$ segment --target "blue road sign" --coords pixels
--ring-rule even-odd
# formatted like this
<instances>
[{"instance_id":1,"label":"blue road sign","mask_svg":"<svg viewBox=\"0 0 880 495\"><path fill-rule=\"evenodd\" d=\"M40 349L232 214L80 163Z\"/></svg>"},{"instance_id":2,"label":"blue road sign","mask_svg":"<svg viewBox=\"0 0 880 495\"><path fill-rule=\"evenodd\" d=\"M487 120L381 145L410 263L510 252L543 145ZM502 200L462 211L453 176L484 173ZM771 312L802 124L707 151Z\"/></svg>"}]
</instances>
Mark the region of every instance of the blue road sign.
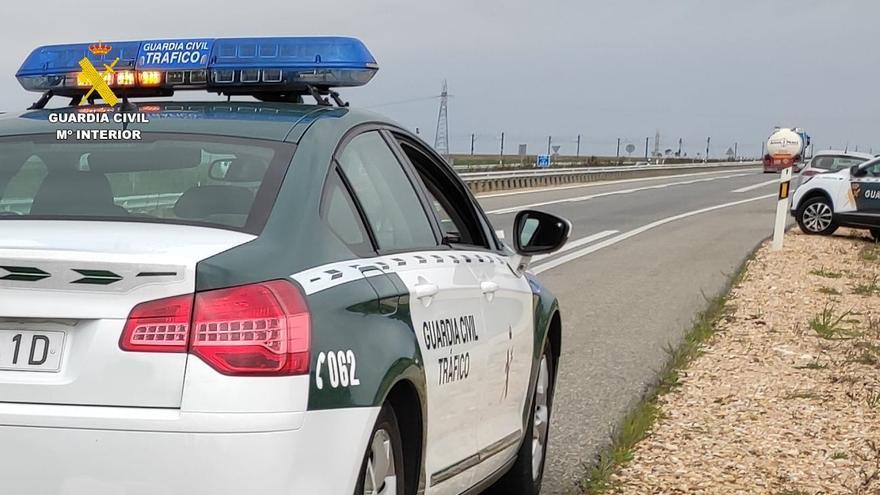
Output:
<instances>
[{"instance_id":1,"label":"blue road sign","mask_svg":"<svg viewBox=\"0 0 880 495\"><path fill-rule=\"evenodd\" d=\"M551 163L551 156L548 154L542 154L537 156L536 165L539 168L549 168Z\"/></svg>"}]
</instances>

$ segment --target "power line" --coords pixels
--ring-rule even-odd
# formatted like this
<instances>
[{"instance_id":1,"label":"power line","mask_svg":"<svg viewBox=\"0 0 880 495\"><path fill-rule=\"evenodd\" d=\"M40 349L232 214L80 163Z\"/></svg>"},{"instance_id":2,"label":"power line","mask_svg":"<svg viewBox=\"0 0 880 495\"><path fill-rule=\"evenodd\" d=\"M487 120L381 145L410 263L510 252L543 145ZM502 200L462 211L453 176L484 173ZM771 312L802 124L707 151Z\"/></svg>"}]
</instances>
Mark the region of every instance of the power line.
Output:
<instances>
[{"instance_id":1,"label":"power line","mask_svg":"<svg viewBox=\"0 0 880 495\"><path fill-rule=\"evenodd\" d=\"M435 100L442 97L440 95L435 95L433 96L419 97L402 100L387 102L373 105L369 105L362 107L366 109L371 109L404 104L417 102L424 101Z\"/></svg>"}]
</instances>

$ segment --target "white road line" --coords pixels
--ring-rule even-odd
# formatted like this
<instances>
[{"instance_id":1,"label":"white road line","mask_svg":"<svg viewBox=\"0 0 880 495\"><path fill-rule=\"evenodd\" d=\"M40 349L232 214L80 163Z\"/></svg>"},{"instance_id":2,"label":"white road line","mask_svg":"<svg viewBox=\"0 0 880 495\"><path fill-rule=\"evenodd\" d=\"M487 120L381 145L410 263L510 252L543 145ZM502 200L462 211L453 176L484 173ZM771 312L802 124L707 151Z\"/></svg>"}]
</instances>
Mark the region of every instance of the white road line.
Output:
<instances>
[{"instance_id":1,"label":"white road line","mask_svg":"<svg viewBox=\"0 0 880 495\"><path fill-rule=\"evenodd\" d=\"M556 204L575 202L579 202L602 197L628 194L645 190L662 189L673 186L695 184L693 183L707 182L724 179L740 177L750 175L749 173L736 174L714 177L695 179L634 188L606 192L583 196L567 198L505 208L487 211L486 213L499 215L504 214L514 213L522 210Z\"/></svg>"},{"instance_id":2,"label":"white road line","mask_svg":"<svg viewBox=\"0 0 880 495\"><path fill-rule=\"evenodd\" d=\"M573 241L568 242L562 249L551 255L540 255L532 257L532 261L535 262L557 255L596 241L620 232L617 230L609 230L607 231L603 231L593 235Z\"/></svg>"},{"instance_id":3,"label":"white road line","mask_svg":"<svg viewBox=\"0 0 880 495\"><path fill-rule=\"evenodd\" d=\"M778 178L749 186L748 186L733 190L730 192L737 193L742 193L751 191L768 185L773 184L779 183L779 179Z\"/></svg>"},{"instance_id":4,"label":"white road line","mask_svg":"<svg viewBox=\"0 0 880 495\"><path fill-rule=\"evenodd\" d=\"M531 273L538 274L610 246L662 225L693 216L721 209L740 205L769 198L776 197L775 193L757 197L726 203L692 211L658 220L629 231L585 248L545 262L531 268Z\"/></svg>"},{"instance_id":5,"label":"white road line","mask_svg":"<svg viewBox=\"0 0 880 495\"><path fill-rule=\"evenodd\" d=\"M702 172L638 178L601 181L565 186L557 186L504 192L476 194L476 199L483 199L537 193L552 191L601 186L628 183L676 178L693 177L725 173L729 172L725 170L720 171ZM762 170L757 168L755 169L743 169L752 173Z\"/></svg>"}]
</instances>

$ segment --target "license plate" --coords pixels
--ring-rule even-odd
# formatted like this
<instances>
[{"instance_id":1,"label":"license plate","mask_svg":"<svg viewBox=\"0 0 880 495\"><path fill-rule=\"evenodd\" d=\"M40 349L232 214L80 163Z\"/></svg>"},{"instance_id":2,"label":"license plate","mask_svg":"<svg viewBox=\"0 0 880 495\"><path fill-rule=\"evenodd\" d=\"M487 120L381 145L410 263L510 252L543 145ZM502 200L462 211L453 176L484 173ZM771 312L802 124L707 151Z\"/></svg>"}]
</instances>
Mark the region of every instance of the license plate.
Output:
<instances>
[{"instance_id":1,"label":"license plate","mask_svg":"<svg viewBox=\"0 0 880 495\"><path fill-rule=\"evenodd\" d=\"M65 336L65 332L49 331L34 331L0 330L0 370L58 372L60 367Z\"/></svg>"}]
</instances>

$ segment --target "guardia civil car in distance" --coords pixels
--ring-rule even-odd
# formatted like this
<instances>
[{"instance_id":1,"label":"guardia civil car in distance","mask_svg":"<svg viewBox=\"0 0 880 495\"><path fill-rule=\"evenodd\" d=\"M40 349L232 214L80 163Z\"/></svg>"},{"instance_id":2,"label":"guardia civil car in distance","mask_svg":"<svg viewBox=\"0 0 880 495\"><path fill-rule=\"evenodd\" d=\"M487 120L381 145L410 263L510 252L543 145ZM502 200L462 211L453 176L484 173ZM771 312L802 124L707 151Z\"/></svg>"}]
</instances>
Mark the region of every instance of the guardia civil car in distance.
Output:
<instances>
[{"instance_id":1,"label":"guardia civil car in distance","mask_svg":"<svg viewBox=\"0 0 880 495\"><path fill-rule=\"evenodd\" d=\"M880 158L876 158L833 173L823 173L801 178L802 182L794 194L791 212L797 221L802 231L808 234L831 235L841 226L868 229L876 240L880 241Z\"/></svg>"},{"instance_id":2,"label":"guardia civil car in distance","mask_svg":"<svg viewBox=\"0 0 880 495\"><path fill-rule=\"evenodd\" d=\"M11 494L126 495L191 494L473 494L493 485L502 494L535 494L540 491L560 348L561 319L556 299L526 272L530 256L555 251L568 239L569 222L534 210L517 215L512 250L500 242L482 210L448 164L413 134L380 116L347 108L332 88L365 84L378 67L361 42L346 38L254 38L103 43L38 48L16 74L24 88L44 93L31 110L0 117L0 491ZM136 97L166 96L181 88L257 97L259 101L180 102L132 100ZM122 100L115 106L90 104L97 90L113 90ZM107 87L79 72L83 57L99 71ZM72 107L44 108L59 97L71 98ZM319 104L301 104L304 94Z\"/></svg>"}]
</instances>

